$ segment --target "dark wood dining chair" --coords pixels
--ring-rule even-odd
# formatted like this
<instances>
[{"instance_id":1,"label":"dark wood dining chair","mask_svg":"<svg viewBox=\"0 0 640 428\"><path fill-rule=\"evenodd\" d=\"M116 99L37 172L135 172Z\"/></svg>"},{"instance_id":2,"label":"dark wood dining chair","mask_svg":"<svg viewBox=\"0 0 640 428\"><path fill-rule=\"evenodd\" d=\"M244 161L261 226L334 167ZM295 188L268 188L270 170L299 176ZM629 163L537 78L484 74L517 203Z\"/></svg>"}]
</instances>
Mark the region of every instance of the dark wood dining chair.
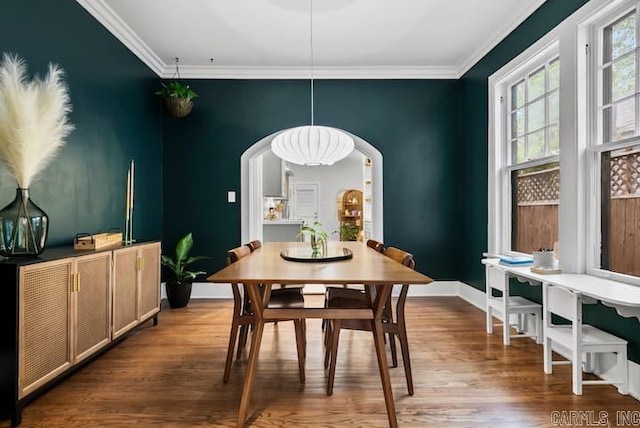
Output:
<instances>
[{"instance_id":1,"label":"dark wood dining chair","mask_svg":"<svg viewBox=\"0 0 640 428\"><path fill-rule=\"evenodd\" d=\"M244 324L240 326L240 329L236 359L240 359L241 354L246 345L248 335L248 331L250 326L248 324ZM247 314L251 312L251 308L248 293L244 292L243 295L243 312ZM248 243L244 246L248 247L251 253L260 248L261 248L262 244L261 240L253 240ZM244 249L243 252L247 252Z\"/></svg>"},{"instance_id":2,"label":"dark wood dining chair","mask_svg":"<svg viewBox=\"0 0 640 428\"><path fill-rule=\"evenodd\" d=\"M325 286L326 290L325 291L324 306L327 307L328 300L329 294L329 289L338 289L357 290L363 293L365 292L365 288L361 285L357 286L353 284L345 284L341 285L331 285ZM382 252L384 251L384 247L383 243L372 239L368 239L365 244L370 248L374 249L375 251ZM329 320L323 319L321 325L321 330L325 331ZM336 296L336 294L341 293L338 291L333 291L333 295ZM347 291L343 294L349 295L353 291ZM325 357L325 369L328 363ZM325 345L326 343L327 337L325 337Z\"/></svg>"},{"instance_id":3,"label":"dark wood dining chair","mask_svg":"<svg viewBox=\"0 0 640 428\"><path fill-rule=\"evenodd\" d=\"M231 283L234 303L232 322L224 373L223 382L228 383L233 357L237 339L238 345L237 359L245 347L250 325L254 325L256 320L250 305L250 300L242 298L248 294L244 288L244 284ZM270 296L269 307L286 308L304 308L304 298L300 289L282 288L284 289L272 290ZM300 381L305 382L306 338L304 320L300 319L293 319L295 331ZM251 252L249 246L244 245L228 251L228 264L234 263L244 257L250 256ZM241 335L244 330L244 337ZM239 329L241 330L238 338Z\"/></svg>"},{"instance_id":4,"label":"dark wood dining chair","mask_svg":"<svg viewBox=\"0 0 640 428\"><path fill-rule=\"evenodd\" d=\"M246 345L248 335L249 325L242 325L240 328L240 332L237 351L236 359L240 358L242 352ZM290 289L300 289L304 288L304 284L289 284L285 285L281 284L272 284L272 291L285 288ZM262 243L261 240L253 240L244 245L249 248L252 253L262 247ZM243 305L245 312L250 312L250 301L247 293L244 293L243 299L244 301ZM274 321L274 324L277 325L278 321Z\"/></svg>"},{"instance_id":5,"label":"dark wood dining chair","mask_svg":"<svg viewBox=\"0 0 640 428\"><path fill-rule=\"evenodd\" d=\"M413 395L414 391L405 319L405 305L409 284L403 284L396 303L395 318L391 310L391 304L388 304L383 313L382 320L383 333L389 333L393 367L397 367L397 360L395 342L396 335L400 343L408 391L408 395ZM335 375L340 329L371 331L371 320L344 320L336 319L331 321L327 327L327 346L325 350L325 369L329 365L329 371L327 387L327 395L332 395ZM328 297L327 308L368 308L375 297L375 292L370 288L371 292L361 292L360 290L332 288L328 290ZM384 248L384 254L394 260L412 269L415 269L415 262L412 254L395 247Z\"/></svg>"},{"instance_id":6,"label":"dark wood dining chair","mask_svg":"<svg viewBox=\"0 0 640 428\"><path fill-rule=\"evenodd\" d=\"M249 247L251 252L252 252L260 248L261 248L262 244L261 240L253 240L248 243L245 245Z\"/></svg>"},{"instance_id":7,"label":"dark wood dining chair","mask_svg":"<svg viewBox=\"0 0 640 428\"><path fill-rule=\"evenodd\" d=\"M367 246L379 252L384 252L384 247L383 243L376 240L370 239L368 239L366 243Z\"/></svg>"}]
</instances>

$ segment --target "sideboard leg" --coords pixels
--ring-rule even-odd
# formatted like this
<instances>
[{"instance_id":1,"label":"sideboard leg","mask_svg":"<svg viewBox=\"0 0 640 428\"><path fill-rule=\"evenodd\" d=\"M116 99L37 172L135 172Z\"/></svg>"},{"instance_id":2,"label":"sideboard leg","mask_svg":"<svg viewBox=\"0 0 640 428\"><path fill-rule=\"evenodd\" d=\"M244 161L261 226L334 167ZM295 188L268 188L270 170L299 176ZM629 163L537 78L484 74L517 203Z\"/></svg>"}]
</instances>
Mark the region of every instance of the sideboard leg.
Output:
<instances>
[{"instance_id":1,"label":"sideboard leg","mask_svg":"<svg viewBox=\"0 0 640 428\"><path fill-rule=\"evenodd\" d=\"M20 402L16 402L14 408L13 412L11 416L11 427L18 427L21 423L22 418L23 404Z\"/></svg>"}]
</instances>

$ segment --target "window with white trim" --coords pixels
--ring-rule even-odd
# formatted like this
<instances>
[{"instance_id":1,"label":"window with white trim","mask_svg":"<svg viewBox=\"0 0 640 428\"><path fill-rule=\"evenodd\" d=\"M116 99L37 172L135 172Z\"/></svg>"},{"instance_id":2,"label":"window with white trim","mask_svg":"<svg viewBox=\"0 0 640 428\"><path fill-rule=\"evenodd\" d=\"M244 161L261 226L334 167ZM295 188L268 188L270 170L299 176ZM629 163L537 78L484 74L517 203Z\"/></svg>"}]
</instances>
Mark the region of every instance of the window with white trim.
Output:
<instances>
[{"instance_id":1,"label":"window with white trim","mask_svg":"<svg viewBox=\"0 0 640 428\"><path fill-rule=\"evenodd\" d=\"M550 247L553 239L559 242L556 253L562 271L604 276L615 280L640 284L640 27L640 0L591 0L520 54L489 77L488 252L494 254L529 253L536 247ZM528 217L520 211L526 209L539 211ZM543 211L555 207L557 214ZM544 87L535 83L544 80Z\"/></svg>"},{"instance_id":2,"label":"window with white trim","mask_svg":"<svg viewBox=\"0 0 640 428\"><path fill-rule=\"evenodd\" d=\"M511 251L530 253L535 249L547 248L551 250L558 239L558 205L560 188L559 151L559 73L560 61L558 57L554 57L511 86L509 92L509 101L510 111L508 125L511 153L510 179L511 207Z\"/></svg>"},{"instance_id":3,"label":"window with white trim","mask_svg":"<svg viewBox=\"0 0 640 428\"><path fill-rule=\"evenodd\" d=\"M591 228L592 255L588 266L590 273L621 278L630 277L640 277L640 63L638 56L640 52L640 32L639 21L640 1L627 1L615 10L602 16L593 27L592 39L595 46L592 75L595 80L591 86L594 90L593 115L596 121L595 137L592 143L589 169L595 189L589 196L591 206L595 208L596 220Z\"/></svg>"},{"instance_id":4,"label":"window with white trim","mask_svg":"<svg viewBox=\"0 0 640 428\"><path fill-rule=\"evenodd\" d=\"M559 82L560 62L556 43L502 79L498 86L500 104L499 123L504 124L500 133L496 135L497 144L501 146L497 151L502 154L502 162L497 169L502 183L503 233L502 252L530 253L536 248L552 248L558 239L558 207L560 186L559 161Z\"/></svg>"}]
</instances>

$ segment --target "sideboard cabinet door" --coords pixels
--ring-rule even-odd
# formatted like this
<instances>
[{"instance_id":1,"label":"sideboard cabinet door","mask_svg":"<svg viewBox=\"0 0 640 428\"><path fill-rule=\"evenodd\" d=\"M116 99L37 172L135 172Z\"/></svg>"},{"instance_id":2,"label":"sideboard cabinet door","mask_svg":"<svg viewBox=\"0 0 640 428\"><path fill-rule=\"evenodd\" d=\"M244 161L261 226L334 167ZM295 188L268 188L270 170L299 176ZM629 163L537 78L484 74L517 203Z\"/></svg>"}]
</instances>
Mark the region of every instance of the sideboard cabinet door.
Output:
<instances>
[{"instance_id":1,"label":"sideboard cabinet door","mask_svg":"<svg viewBox=\"0 0 640 428\"><path fill-rule=\"evenodd\" d=\"M128 247L112 251L114 259L113 266L113 333L112 338L114 339L123 334L138 324L138 316L137 312L138 302L138 268L139 264L137 247Z\"/></svg>"},{"instance_id":2,"label":"sideboard cabinet door","mask_svg":"<svg viewBox=\"0 0 640 428\"><path fill-rule=\"evenodd\" d=\"M72 364L72 359L70 321L72 317L72 288L73 258L59 260L28 265L20 267L19 282L19 356L18 397L22 398L48 381L68 369Z\"/></svg>"},{"instance_id":3,"label":"sideboard cabinet door","mask_svg":"<svg viewBox=\"0 0 640 428\"><path fill-rule=\"evenodd\" d=\"M160 243L158 242L119 249L113 251L114 262L113 267L113 339L118 337L137 325L158 313L160 309L160 256L161 248Z\"/></svg>"},{"instance_id":4,"label":"sideboard cabinet door","mask_svg":"<svg viewBox=\"0 0 640 428\"><path fill-rule=\"evenodd\" d=\"M75 351L75 363L82 361L110 342L111 310L111 283L112 259L111 252L103 252L76 258L75 302L75 321L74 325Z\"/></svg>"},{"instance_id":5,"label":"sideboard cabinet door","mask_svg":"<svg viewBox=\"0 0 640 428\"><path fill-rule=\"evenodd\" d=\"M139 286L140 292L139 297L138 320L142 322L159 312L160 308L160 258L161 248L160 243L151 243L139 247L140 269Z\"/></svg>"}]
</instances>

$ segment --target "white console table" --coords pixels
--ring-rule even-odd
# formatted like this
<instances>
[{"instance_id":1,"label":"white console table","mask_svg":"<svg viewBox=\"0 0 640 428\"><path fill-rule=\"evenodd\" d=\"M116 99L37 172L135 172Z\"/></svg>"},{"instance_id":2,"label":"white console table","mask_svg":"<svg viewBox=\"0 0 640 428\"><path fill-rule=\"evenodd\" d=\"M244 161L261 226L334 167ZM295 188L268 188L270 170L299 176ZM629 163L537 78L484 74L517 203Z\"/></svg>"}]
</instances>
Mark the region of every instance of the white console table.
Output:
<instances>
[{"instance_id":1,"label":"white console table","mask_svg":"<svg viewBox=\"0 0 640 428\"><path fill-rule=\"evenodd\" d=\"M500 264L498 258L486 258L481 261L486 267L496 269L504 273L506 281L510 277L514 277L523 282L528 282L533 285L540 285L544 282L576 292L587 298L591 298L591 302L584 298L583 303L594 303L598 301L607 306L615 308L618 314L624 317L637 317L640 321L640 286L623 283L584 274L539 274L531 271L529 266L507 266Z\"/></svg>"}]
</instances>

